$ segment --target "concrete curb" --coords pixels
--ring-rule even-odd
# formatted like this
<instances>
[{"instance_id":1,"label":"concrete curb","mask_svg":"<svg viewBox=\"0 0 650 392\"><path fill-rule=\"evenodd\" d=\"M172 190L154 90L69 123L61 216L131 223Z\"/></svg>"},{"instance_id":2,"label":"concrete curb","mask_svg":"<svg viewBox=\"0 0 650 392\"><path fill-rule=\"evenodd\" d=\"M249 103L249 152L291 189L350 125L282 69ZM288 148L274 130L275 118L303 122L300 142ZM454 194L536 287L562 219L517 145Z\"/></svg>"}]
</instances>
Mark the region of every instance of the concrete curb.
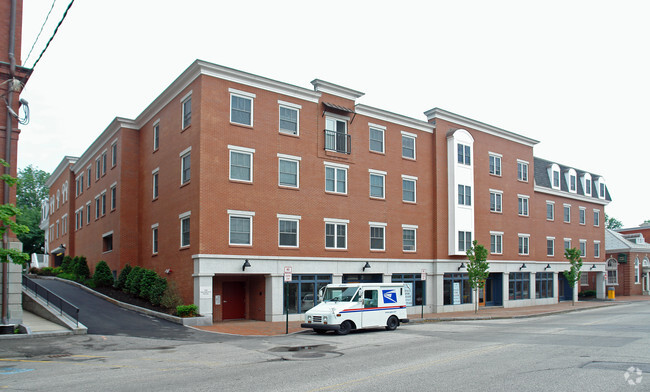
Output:
<instances>
[{"instance_id":1,"label":"concrete curb","mask_svg":"<svg viewBox=\"0 0 650 392\"><path fill-rule=\"evenodd\" d=\"M41 279L48 279L62 281L76 286L94 295L118 306L133 311L150 316L159 318L178 324L186 326L205 326L212 325L212 319L204 316L199 317L185 318L178 317L144 308L119 301L96 291L80 283L69 280L56 277L38 277Z\"/></svg>"},{"instance_id":2,"label":"concrete curb","mask_svg":"<svg viewBox=\"0 0 650 392\"><path fill-rule=\"evenodd\" d=\"M23 307L38 316L44 319L59 325L70 330L71 333L75 335L82 335L87 334L87 327L81 323L61 314L57 314L55 310L49 306L43 299L37 296L30 290L23 289ZM28 334L34 334L53 333L56 331L46 332L34 332L28 331Z\"/></svg>"}]
</instances>

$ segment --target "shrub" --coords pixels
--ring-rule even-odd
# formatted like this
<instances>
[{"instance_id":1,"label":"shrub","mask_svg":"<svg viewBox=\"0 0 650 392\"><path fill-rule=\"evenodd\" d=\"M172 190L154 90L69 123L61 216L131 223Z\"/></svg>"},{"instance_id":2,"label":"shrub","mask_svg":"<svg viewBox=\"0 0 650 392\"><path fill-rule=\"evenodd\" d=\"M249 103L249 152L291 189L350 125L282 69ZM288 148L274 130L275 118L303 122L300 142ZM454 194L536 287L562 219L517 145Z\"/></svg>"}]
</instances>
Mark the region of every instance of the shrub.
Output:
<instances>
[{"instance_id":1,"label":"shrub","mask_svg":"<svg viewBox=\"0 0 650 392\"><path fill-rule=\"evenodd\" d=\"M156 276L156 279L151 287L149 299L152 304L157 306L161 304L162 297L167 287L167 280L159 276Z\"/></svg>"},{"instance_id":2,"label":"shrub","mask_svg":"<svg viewBox=\"0 0 650 392\"><path fill-rule=\"evenodd\" d=\"M125 289L125 285L129 274L132 270L132 267L128 264L126 264L122 270L120 274L116 283L116 288L121 289Z\"/></svg>"},{"instance_id":3,"label":"shrub","mask_svg":"<svg viewBox=\"0 0 650 392\"><path fill-rule=\"evenodd\" d=\"M62 272L69 273L74 273L74 269L73 271L74 266L74 262L72 257L68 255L67 255L63 257L63 259L61 265Z\"/></svg>"},{"instance_id":4,"label":"shrub","mask_svg":"<svg viewBox=\"0 0 650 392\"><path fill-rule=\"evenodd\" d=\"M190 304L192 305L180 305L176 307L176 312L179 317L194 317L199 314L198 313L198 307L194 304Z\"/></svg>"},{"instance_id":5,"label":"shrub","mask_svg":"<svg viewBox=\"0 0 650 392\"><path fill-rule=\"evenodd\" d=\"M75 275L71 273L68 273L62 272L56 275L58 278L75 281L77 280Z\"/></svg>"},{"instance_id":6,"label":"shrub","mask_svg":"<svg viewBox=\"0 0 650 392\"><path fill-rule=\"evenodd\" d=\"M32 267L29 269L29 273L32 274L38 274L36 275L40 274L40 270L36 267Z\"/></svg>"},{"instance_id":7,"label":"shrub","mask_svg":"<svg viewBox=\"0 0 650 392\"><path fill-rule=\"evenodd\" d=\"M93 281L96 287L111 287L114 283L114 279L110 268L106 262L102 260L103 261L99 261L95 268L95 272L93 276Z\"/></svg>"},{"instance_id":8,"label":"shrub","mask_svg":"<svg viewBox=\"0 0 650 392\"><path fill-rule=\"evenodd\" d=\"M55 267L57 268L49 267L43 267L43 268L39 270L38 274L44 276L55 276L62 272L62 271L61 267Z\"/></svg>"},{"instance_id":9,"label":"shrub","mask_svg":"<svg viewBox=\"0 0 650 392\"><path fill-rule=\"evenodd\" d=\"M595 297L596 295L596 291L594 290L585 290L578 293L579 297Z\"/></svg>"},{"instance_id":10,"label":"shrub","mask_svg":"<svg viewBox=\"0 0 650 392\"><path fill-rule=\"evenodd\" d=\"M158 276L155 271L148 269L144 269L140 282L138 295L145 299L150 300L151 289Z\"/></svg>"},{"instance_id":11,"label":"shrub","mask_svg":"<svg viewBox=\"0 0 650 392\"><path fill-rule=\"evenodd\" d=\"M137 266L132 269L132 270L129 274L126 281L125 286L125 291L135 295L139 295L140 285L140 281L144 271L141 267Z\"/></svg>"},{"instance_id":12,"label":"shrub","mask_svg":"<svg viewBox=\"0 0 650 392\"><path fill-rule=\"evenodd\" d=\"M183 302L179 292L175 281L171 281L167 283L167 284L163 294L160 301L160 305L166 308L170 309L174 309L178 306L183 304Z\"/></svg>"},{"instance_id":13,"label":"shrub","mask_svg":"<svg viewBox=\"0 0 650 392\"><path fill-rule=\"evenodd\" d=\"M78 281L84 283L90 276L90 271L86 259L83 255L79 257L75 257L74 274L78 277Z\"/></svg>"}]
</instances>

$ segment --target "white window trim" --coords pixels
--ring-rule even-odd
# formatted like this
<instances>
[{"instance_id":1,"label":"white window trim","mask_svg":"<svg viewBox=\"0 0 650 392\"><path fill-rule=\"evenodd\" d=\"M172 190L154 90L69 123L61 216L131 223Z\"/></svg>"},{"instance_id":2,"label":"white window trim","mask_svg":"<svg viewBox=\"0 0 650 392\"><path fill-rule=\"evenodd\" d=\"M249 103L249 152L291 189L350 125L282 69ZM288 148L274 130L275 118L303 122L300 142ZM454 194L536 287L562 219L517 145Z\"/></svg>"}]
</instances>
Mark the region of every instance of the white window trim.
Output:
<instances>
[{"instance_id":1,"label":"white window trim","mask_svg":"<svg viewBox=\"0 0 650 392\"><path fill-rule=\"evenodd\" d=\"M179 157L182 157L186 155L191 152L192 148L191 146L187 148L179 153Z\"/></svg>"},{"instance_id":2,"label":"white window trim","mask_svg":"<svg viewBox=\"0 0 650 392\"><path fill-rule=\"evenodd\" d=\"M587 258L587 240L585 239L579 239L579 245L585 244L584 245L584 250L585 250L583 255L580 256L582 257Z\"/></svg>"},{"instance_id":3,"label":"white window trim","mask_svg":"<svg viewBox=\"0 0 650 392\"><path fill-rule=\"evenodd\" d=\"M547 256L550 257L554 257L555 255L555 237L553 236L547 236L546 238L547 242L550 240L554 241L553 242L553 252L550 256L548 253L548 242L546 246L547 250Z\"/></svg>"},{"instance_id":4,"label":"white window trim","mask_svg":"<svg viewBox=\"0 0 650 392\"><path fill-rule=\"evenodd\" d=\"M385 200L386 196L386 178L387 172L372 169L368 169L369 175L369 194L370 198L374 199ZM382 177L382 191L383 195L381 197L377 196L373 196L371 193L372 184L370 182L370 176L372 175L377 175Z\"/></svg>"},{"instance_id":5,"label":"white window trim","mask_svg":"<svg viewBox=\"0 0 650 392\"><path fill-rule=\"evenodd\" d=\"M254 103L256 96L256 94L234 89L233 88L229 88L230 97L229 102L230 109L229 114L229 119L231 124L239 125L247 127L253 127L254 123ZM232 96L236 96L242 98L251 100L250 120L250 124L242 124L237 122L233 122L232 115Z\"/></svg>"},{"instance_id":6,"label":"white window trim","mask_svg":"<svg viewBox=\"0 0 650 392\"><path fill-rule=\"evenodd\" d=\"M325 161L323 162L324 166L328 166L345 169L349 169L349 165L348 165L337 163Z\"/></svg>"},{"instance_id":7,"label":"white window trim","mask_svg":"<svg viewBox=\"0 0 650 392\"><path fill-rule=\"evenodd\" d=\"M183 130L187 128L191 125L191 116L190 119L190 124L188 125L185 124L185 119L184 110L185 102L189 99L191 99L192 94L192 90L191 90L180 100L181 112L181 130Z\"/></svg>"},{"instance_id":8,"label":"white window trim","mask_svg":"<svg viewBox=\"0 0 650 392\"><path fill-rule=\"evenodd\" d=\"M385 251L386 249L386 236L387 238L386 228L387 224L386 223L374 222L368 222L369 224L369 250L372 252L378 252ZM383 242L382 240L383 245L382 248L372 248L372 238L371 234L372 232L372 228L382 228L383 230ZM346 239L346 246L347 244L347 237ZM346 230L346 234L347 236L347 232Z\"/></svg>"},{"instance_id":9,"label":"white window trim","mask_svg":"<svg viewBox=\"0 0 650 392\"><path fill-rule=\"evenodd\" d=\"M110 235L113 235L114 231L110 231L105 233L102 235L102 238L104 238Z\"/></svg>"},{"instance_id":10,"label":"white window trim","mask_svg":"<svg viewBox=\"0 0 650 392\"><path fill-rule=\"evenodd\" d=\"M417 237L418 225L402 224L402 252L409 253L413 253L417 252ZM414 236L414 249L412 250L404 250L403 235L403 230L413 230L415 235Z\"/></svg>"},{"instance_id":11,"label":"white window trim","mask_svg":"<svg viewBox=\"0 0 650 392\"><path fill-rule=\"evenodd\" d=\"M230 215L252 216L255 216L256 213L253 211L232 210L227 210L227 213Z\"/></svg>"},{"instance_id":12,"label":"white window trim","mask_svg":"<svg viewBox=\"0 0 650 392\"><path fill-rule=\"evenodd\" d=\"M302 109L302 105L289 102L280 100L278 100L277 103L281 106L285 106L289 108L300 110ZM253 98L255 98L254 96Z\"/></svg>"},{"instance_id":13,"label":"white window trim","mask_svg":"<svg viewBox=\"0 0 650 392\"><path fill-rule=\"evenodd\" d=\"M329 218L323 218L323 221L326 223L334 223L345 224L349 224L350 220L348 219Z\"/></svg>"},{"instance_id":14,"label":"white window trim","mask_svg":"<svg viewBox=\"0 0 650 392\"><path fill-rule=\"evenodd\" d=\"M518 181L527 182L529 182L528 177L529 179L529 171L530 165L528 161L517 159L517 164L525 164L527 169L526 172L526 180L520 179L518 174L517 177Z\"/></svg>"},{"instance_id":15,"label":"white window trim","mask_svg":"<svg viewBox=\"0 0 650 392\"><path fill-rule=\"evenodd\" d=\"M417 140L416 142L417 136L418 135L404 131L401 131L401 136L404 137L412 138L413 140L413 157L405 157L403 154L403 146L400 139L400 144L401 154L402 158L412 160L416 160L417 158Z\"/></svg>"},{"instance_id":16,"label":"white window trim","mask_svg":"<svg viewBox=\"0 0 650 392\"><path fill-rule=\"evenodd\" d=\"M279 213L276 215L278 219L291 220L300 220L303 218L299 215L296 215L280 214Z\"/></svg>"},{"instance_id":17,"label":"white window trim","mask_svg":"<svg viewBox=\"0 0 650 392\"><path fill-rule=\"evenodd\" d=\"M152 242L152 254L155 255L159 253L159 249L155 250L157 251L154 251L154 230L158 231L159 225L159 223L155 223L151 225L151 229L152 233L151 232L152 238L151 236ZM158 232L158 241L160 238L160 236ZM158 243L158 247L159 248L159 244Z\"/></svg>"},{"instance_id":18,"label":"white window trim","mask_svg":"<svg viewBox=\"0 0 650 392\"><path fill-rule=\"evenodd\" d=\"M490 208L490 212L493 213L503 213L503 190L489 189L490 197L492 193L493 194L497 194L501 195L501 208L497 210L496 207L496 202L495 205L495 209L493 212Z\"/></svg>"},{"instance_id":19,"label":"white window trim","mask_svg":"<svg viewBox=\"0 0 650 392\"><path fill-rule=\"evenodd\" d=\"M330 191L327 190L327 177L326 172L324 177L325 183L325 192L329 194L333 194L346 195L348 194L348 183L349 185L348 176L348 171L349 165L340 164L331 162L324 162L323 163L326 169L328 167L336 169L342 169L346 171L345 186L345 192L338 192L336 189L336 173L335 171L334 186L334 190Z\"/></svg>"},{"instance_id":20,"label":"white window trim","mask_svg":"<svg viewBox=\"0 0 650 392\"><path fill-rule=\"evenodd\" d=\"M289 102L278 100L278 131L283 134L293 136L300 136L300 111L303 107L301 105L295 104ZM294 134L288 132L281 129L280 125L281 119L280 108L284 107L288 109L292 109L297 111L296 124L296 133Z\"/></svg>"},{"instance_id":21,"label":"white window trim","mask_svg":"<svg viewBox=\"0 0 650 392\"><path fill-rule=\"evenodd\" d=\"M158 145L157 147L155 144L156 136L156 132L155 130L157 126L158 128L158 144L159 142L160 136L160 118L153 123L152 128L152 145L153 151L157 151L159 149L159 143Z\"/></svg>"},{"instance_id":22,"label":"white window trim","mask_svg":"<svg viewBox=\"0 0 650 392\"><path fill-rule=\"evenodd\" d=\"M116 138L111 144L111 167L115 167L117 164L117 144L118 140ZM115 148L115 154L113 154L113 148Z\"/></svg>"},{"instance_id":23,"label":"white window trim","mask_svg":"<svg viewBox=\"0 0 650 392\"><path fill-rule=\"evenodd\" d=\"M300 224L301 216L281 214L277 214L278 222L278 248L287 248L294 249L299 248L300 230ZM296 245L280 245L280 236L279 223L281 220L288 221L296 221ZM251 240L252 238L252 226L251 228Z\"/></svg>"},{"instance_id":24,"label":"white window trim","mask_svg":"<svg viewBox=\"0 0 650 392\"><path fill-rule=\"evenodd\" d=\"M184 213L179 214L178 218L181 219L185 219L183 218L190 217L191 215L191 211L185 211L187 212L182 212Z\"/></svg>"},{"instance_id":25,"label":"white window trim","mask_svg":"<svg viewBox=\"0 0 650 392\"><path fill-rule=\"evenodd\" d=\"M369 151L376 153L385 154L385 135L387 127L382 125L371 123L369 121L368 125L369 131ZM382 150L380 151L371 150L370 147L370 129L372 128L378 130L382 132Z\"/></svg>"},{"instance_id":26,"label":"white window trim","mask_svg":"<svg viewBox=\"0 0 650 392\"><path fill-rule=\"evenodd\" d=\"M571 204L568 204L564 203L563 205L563 209L562 213L563 217L563 222L566 223L571 223ZM567 220L565 220L564 211L567 206L569 209L569 219Z\"/></svg>"},{"instance_id":27,"label":"white window trim","mask_svg":"<svg viewBox=\"0 0 650 392\"><path fill-rule=\"evenodd\" d=\"M336 244L337 235L336 226L341 225L345 225L346 229L345 234L345 247L341 248L337 247L327 247L327 233L326 226L323 234L324 236L324 244L326 250L348 250L348 228L349 220L345 219L323 218L325 225L330 224L335 224L334 241L335 246Z\"/></svg>"},{"instance_id":28,"label":"white window trim","mask_svg":"<svg viewBox=\"0 0 650 392\"><path fill-rule=\"evenodd\" d=\"M407 180L414 181L415 184L414 189L414 200L412 201L408 201L403 199L403 195L402 198L402 202L414 204L418 203L417 202L417 185L418 177L407 175L401 175L402 182L403 180ZM403 189L402 192L403 194Z\"/></svg>"},{"instance_id":29,"label":"white window trim","mask_svg":"<svg viewBox=\"0 0 650 392\"><path fill-rule=\"evenodd\" d=\"M503 155L498 153L492 152L488 152L489 157L499 158L499 173L493 173L489 172L489 174L499 177L503 176L502 175L502 165ZM488 167L489 165L489 159L488 161Z\"/></svg>"},{"instance_id":30,"label":"white window trim","mask_svg":"<svg viewBox=\"0 0 650 392\"><path fill-rule=\"evenodd\" d=\"M526 213L519 213L519 205L518 208L518 215L520 216L524 216L529 217L530 215L530 196L526 195L519 194L517 195L518 199L518 205L519 203L519 199L526 200L525 205L526 203Z\"/></svg>"},{"instance_id":31,"label":"white window trim","mask_svg":"<svg viewBox=\"0 0 650 392\"><path fill-rule=\"evenodd\" d=\"M255 149L231 145L228 145L229 155L229 180L232 181L247 183L252 183L253 179L254 157ZM239 153L246 154L250 154L250 180L236 179L232 178L232 151Z\"/></svg>"},{"instance_id":32,"label":"white window trim","mask_svg":"<svg viewBox=\"0 0 650 392\"><path fill-rule=\"evenodd\" d=\"M595 247L594 250L594 258L600 258L600 245L601 241L599 240L594 240L593 242L595 246L597 243L598 247L598 253L596 256Z\"/></svg>"},{"instance_id":33,"label":"white window trim","mask_svg":"<svg viewBox=\"0 0 650 392\"><path fill-rule=\"evenodd\" d=\"M522 238L527 238L528 240L528 253L519 253L517 254L522 255L530 255L530 234L520 233L518 233L518 252L519 252L519 239Z\"/></svg>"},{"instance_id":34,"label":"white window trim","mask_svg":"<svg viewBox=\"0 0 650 392\"><path fill-rule=\"evenodd\" d=\"M498 231L490 231L490 236L499 236L501 239L501 251L499 252L490 252L490 254L502 255L503 253L503 238L504 232ZM491 246L491 238L490 240L490 248Z\"/></svg>"},{"instance_id":35,"label":"white window trim","mask_svg":"<svg viewBox=\"0 0 650 392\"><path fill-rule=\"evenodd\" d=\"M278 186L290 188L294 189L298 189L300 186L300 165L301 157L289 155L285 154L277 153L278 161ZM291 161L297 163L296 184L295 186L290 185L280 184L280 160Z\"/></svg>"},{"instance_id":36,"label":"white window trim","mask_svg":"<svg viewBox=\"0 0 650 392\"><path fill-rule=\"evenodd\" d=\"M600 225L601 218L600 209L593 209L593 211L594 215L597 211L598 215L598 225L594 220L594 227L599 227Z\"/></svg>"},{"instance_id":37,"label":"white window trim","mask_svg":"<svg viewBox=\"0 0 650 392\"><path fill-rule=\"evenodd\" d=\"M586 225L586 219L587 221L586 214L586 207L580 207L579 205L579 224L582 225ZM580 213L583 212L584 214L584 221L582 222L580 222Z\"/></svg>"}]
</instances>

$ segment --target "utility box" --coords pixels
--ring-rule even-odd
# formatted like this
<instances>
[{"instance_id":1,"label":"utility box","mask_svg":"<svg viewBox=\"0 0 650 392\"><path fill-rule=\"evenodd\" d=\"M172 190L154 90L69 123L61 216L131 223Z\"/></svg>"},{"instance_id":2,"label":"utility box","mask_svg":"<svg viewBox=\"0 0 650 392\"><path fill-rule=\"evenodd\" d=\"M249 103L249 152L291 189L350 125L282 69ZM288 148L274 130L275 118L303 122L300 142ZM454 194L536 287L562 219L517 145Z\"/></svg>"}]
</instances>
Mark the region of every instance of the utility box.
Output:
<instances>
[{"instance_id":1,"label":"utility box","mask_svg":"<svg viewBox=\"0 0 650 392\"><path fill-rule=\"evenodd\" d=\"M615 288L613 287L608 287L607 294L607 299L610 300L615 300Z\"/></svg>"}]
</instances>

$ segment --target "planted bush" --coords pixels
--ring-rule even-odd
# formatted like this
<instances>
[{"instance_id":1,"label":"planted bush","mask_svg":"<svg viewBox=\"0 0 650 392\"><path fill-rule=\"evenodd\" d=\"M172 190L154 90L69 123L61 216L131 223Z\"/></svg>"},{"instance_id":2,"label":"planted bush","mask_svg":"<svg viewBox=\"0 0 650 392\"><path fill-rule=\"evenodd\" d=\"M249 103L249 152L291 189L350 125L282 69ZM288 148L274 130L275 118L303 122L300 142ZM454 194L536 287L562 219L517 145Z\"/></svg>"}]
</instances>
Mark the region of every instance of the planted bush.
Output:
<instances>
[{"instance_id":1,"label":"planted bush","mask_svg":"<svg viewBox=\"0 0 650 392\"><path fill-rule=\"evenodd\" d=\"M155 271L149 269L145 269L142 275L140 282L140 286L138 295L145 299L150 300L151 290L158 276Z\"/></svg>"},{"instance_id":2,"label":"planted bush","mask_svg":"<svg viewBox=\"0 0 650 392\"><path fill-rule=\"evenodd\" d=\"M161 298L160 305L166 308L170 309L174 309L178 306L183 304L182 296L181 297L177 287L176 282L172 280L167 284L163 294Z\"/></svg>"},{"instance_id":3,"label":"planted bush","mask_svg":"<svg viewBox=\"0 0 650 392\"><path fill-rule=\"evenodd\" d=\"M125 291L135 295L139 295L140 287L140 281L144 272L142 268L136 265L129 274L126 281L125 286Z\"/></svg>"},{"instance_id":4,"label":"planted bush","mask_svg":"<svg viewBox=\"0 0 650 392\"><path fill-rule=\"evenodd\" d=\"M132 267L128 264L126 264L122 270L120 274L116 283L116 288L121 289L125 289L125 286L128 276L132 270Z\"/></svg>"},{"instance_id":5,"label":"planted bush","mask_svg":"<svg viewBox=\"0 0 650 392\"><path fill-rule=\"evenodd\" d=\"M79 282L85 282L90 276L90 271L86 259L83 255L79 257L75 257L74 273L77 277Z\"/></svg>"},{"instance_id":6,"label":"planted bush","mask_svg":"<svg viewBox=\"0 0 650 392\"><path fill-rule=\"evenodd\" d=\"M64 256L60 267L62 271L62 272L69 273L74 273L74 262L72 257L68 255Z\"/></svg>"},{"instance_id":7,"label":"planted bush","mask_svg":"<svg viewBox=\"0 0 650 392\"><path fill-rule=\"evenodd\" d=\"M149 299L152 304L157 306L161 304L162 297L167 287L167 279L157 276L151 288L150 293Z\"/></svg>"},{"instance_id":8,"label":"planted bush","mask_svg":"<svg viewBox=\"0 0 650 392\"><path fill-rule=\"evenodd\" d=\"M198 307L194 304L190 304L192 305L180 305L176 307L176 312L179 317L194 317L198 315Z\"/></svg>"},{"instance_id":9,"label":"planted bush","mask_svg":"<svg viewBox=\"0 0 650 392\"><path fill-rule=\"evenodd\" d=\"M108 287L113 286L114 280L111 269L106 262L102 260L102 261L98 262L95 268L95 272L93 276L93 281L96 287Z\"/></svg>"}]
</instances>

